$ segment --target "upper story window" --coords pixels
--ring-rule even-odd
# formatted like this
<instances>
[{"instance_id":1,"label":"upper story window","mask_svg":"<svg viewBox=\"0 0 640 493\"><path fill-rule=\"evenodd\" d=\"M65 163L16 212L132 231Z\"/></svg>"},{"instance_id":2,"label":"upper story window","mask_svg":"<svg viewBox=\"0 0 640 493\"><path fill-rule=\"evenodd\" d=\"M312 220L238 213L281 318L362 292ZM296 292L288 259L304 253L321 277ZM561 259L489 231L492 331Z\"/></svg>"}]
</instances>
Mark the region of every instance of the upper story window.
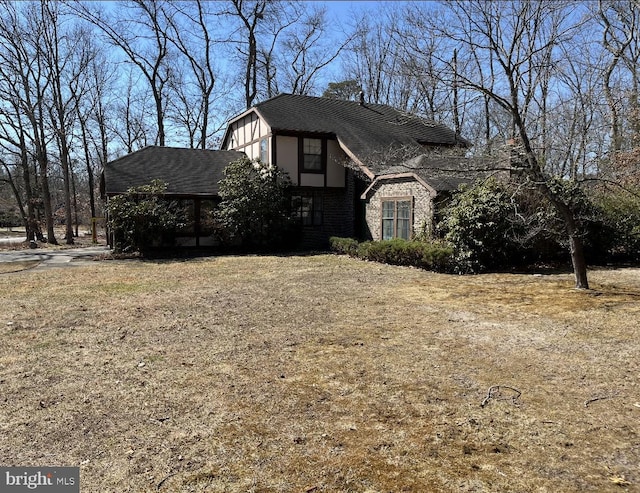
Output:
<instances>
[{"instance_id":1,"label":"upper story window","mask_svg":"<svg viewBox=\"0 0 640 493\"><path fill-rule=\"evenodd\" d=\"M260 140L259 149L260 153L259 158L261 162L266 163L268 162L268 139L264 138Z\"/></svg>"},{"instance_id":2,"label":"upper story window","mask_svg":"<svg viewBox=\"0 0 640 493\"><path fill-rule=\"evenodd\" d=\"M303 154L302 171L307 172L321 172L323 168L322 163L322 139L307 138L303 138L303 143L302 148Z\"/></svg>"}]
</instances>

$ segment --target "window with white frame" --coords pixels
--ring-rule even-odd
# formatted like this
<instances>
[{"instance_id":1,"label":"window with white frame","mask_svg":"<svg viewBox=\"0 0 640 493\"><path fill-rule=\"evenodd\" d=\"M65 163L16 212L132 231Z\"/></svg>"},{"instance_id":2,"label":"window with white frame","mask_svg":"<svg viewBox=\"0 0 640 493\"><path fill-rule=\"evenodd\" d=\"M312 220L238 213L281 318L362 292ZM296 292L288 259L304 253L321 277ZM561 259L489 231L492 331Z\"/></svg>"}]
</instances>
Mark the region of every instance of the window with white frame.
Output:
<instances>
[{"instance_id":1,"label":"window with white frame","mask_svg":"<svg viewBox=\"0 0 640 493\"><path fill-rule=\"evenodd\" d=\"M264 138L260 140L260 154L259 158L261 162L266 163L268 162L268 139Z\"/></svg>"}]
</instances>

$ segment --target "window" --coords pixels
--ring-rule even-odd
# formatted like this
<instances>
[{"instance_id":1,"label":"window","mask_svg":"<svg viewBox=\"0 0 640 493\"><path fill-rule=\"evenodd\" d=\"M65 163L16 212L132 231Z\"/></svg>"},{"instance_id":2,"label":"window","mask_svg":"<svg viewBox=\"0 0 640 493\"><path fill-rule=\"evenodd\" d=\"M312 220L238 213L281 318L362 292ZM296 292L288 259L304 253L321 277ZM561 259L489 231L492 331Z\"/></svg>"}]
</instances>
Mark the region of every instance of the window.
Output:
<instances>
[{"instance_id":1,"label":"window","mask_svg":"<svg viewBox=\"0 0 640 493\"><path fill-rule=\"evenodd\" d=\"M323 204L322 195L311 192L307 194L294 196L292 198L292 216L304 226L317 226L322 224L323 214Z\"/></svg>"},{"instance_id":2,"label":"window","mask_svg":"<svg viewBox=\"0 0 640 493\"><path fill-rule=\"evenodd\" d=\"M309 172L321 172L323 168L322 163L322 139L303 138L302 150L303 154L302 171Z\"/></svg>"},{"instance_id":3,"label":"window","mask_svg":"<svg viewBox=\"0 0 640 493\"><path fill-rule=\"evenodd\" d=\"M382 201L382 239L385 240L396 238L410 239L411 233L412 202L410 198L390 199L384 198Z\"/></svg>"},{"instance_id":4,"label":"window","mask_svg":"<svg viewBox=\"0 0 640 493\"><path fill-rule=\"evenodd\" d=\"M215 207L215 202L212 200L205 200L203 199L200 203L200 212L199 216L200 224L200 236L208 236L213 234L216 230Z\"/></svg>"},{"instance_id":5,"label":"window","mask_svg":"<svg viewBox=\"0 0 640 493\"><path fill-rule=\"evenodd\" d=\"M261 139L260 142L260 156L259 158L261 162L266 163L268 162L268 140L266 139Z\"/></svg>"},{"instance_id":6,"label":"window","mask_svg":"<svg viewBox=\"0 0 640 493\"><path fill-rule=\"evenodd\" d=\"M180 210L181 208L182 219L184 223L183 227L179 228L178 233L181 235L191 235L195 234L195 226L196 222L195 211L195 201L191 199L183 199L176 201Z\"/></svg>"}]
</instances>

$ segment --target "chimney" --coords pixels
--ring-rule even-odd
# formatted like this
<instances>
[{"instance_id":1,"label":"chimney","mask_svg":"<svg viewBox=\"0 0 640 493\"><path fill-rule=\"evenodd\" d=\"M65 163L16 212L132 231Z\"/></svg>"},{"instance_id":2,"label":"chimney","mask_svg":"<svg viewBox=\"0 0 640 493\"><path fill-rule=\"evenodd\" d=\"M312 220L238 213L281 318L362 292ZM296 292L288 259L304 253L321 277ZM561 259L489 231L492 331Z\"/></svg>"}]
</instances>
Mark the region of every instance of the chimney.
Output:
<instances>
[{"instance_id":1,"label":"chimney","mask_svg":"<svg viewBox=\"0 0 640 493\"><path fill-rule=\"evenodd\" d=\"M359 103L360 105L364 105L365 100L364 97L364 92L362 89L359 93Z\"/></svg>"}]
</instances>

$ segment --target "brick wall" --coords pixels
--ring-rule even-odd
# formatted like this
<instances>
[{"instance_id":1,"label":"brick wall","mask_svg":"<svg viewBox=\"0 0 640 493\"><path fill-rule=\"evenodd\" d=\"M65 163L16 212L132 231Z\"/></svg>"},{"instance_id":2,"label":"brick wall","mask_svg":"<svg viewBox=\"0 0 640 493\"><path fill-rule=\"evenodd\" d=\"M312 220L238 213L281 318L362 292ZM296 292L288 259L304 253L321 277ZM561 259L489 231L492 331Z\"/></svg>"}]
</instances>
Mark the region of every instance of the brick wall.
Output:
<instances>
[{"instance_id":1,"label":"brick wall","mask_svg":"<svg viewBox=\"0 0 640 493\"><path fill-rule=\"evenodd\" d=\"M326 249L329 245L329 238L333 236L346 237L354 237L356 233L356 200L360 200L356 193L356 180L351 170L346 170L345 188L299 188L308 192L312 190L314 194L321 194L323 199L323 219L321 225L303 227L302 234L301 249Z\"/></svg>"},{"instance_id":2,"label":"brick wall","mask_svg":"<svg viewBox=\"0 0 640 493\"><path fill-rule=\"evenodd\" d=\"M365 210L365 217L370 239L377 240L382 239L382 197L413 197L413 208L412 235L416 235L425 228L429 234L433 234L433 202L432 197L427 189L414 179L405 177L381 181L369 192Z\"/></svg>"}]
</instances>

